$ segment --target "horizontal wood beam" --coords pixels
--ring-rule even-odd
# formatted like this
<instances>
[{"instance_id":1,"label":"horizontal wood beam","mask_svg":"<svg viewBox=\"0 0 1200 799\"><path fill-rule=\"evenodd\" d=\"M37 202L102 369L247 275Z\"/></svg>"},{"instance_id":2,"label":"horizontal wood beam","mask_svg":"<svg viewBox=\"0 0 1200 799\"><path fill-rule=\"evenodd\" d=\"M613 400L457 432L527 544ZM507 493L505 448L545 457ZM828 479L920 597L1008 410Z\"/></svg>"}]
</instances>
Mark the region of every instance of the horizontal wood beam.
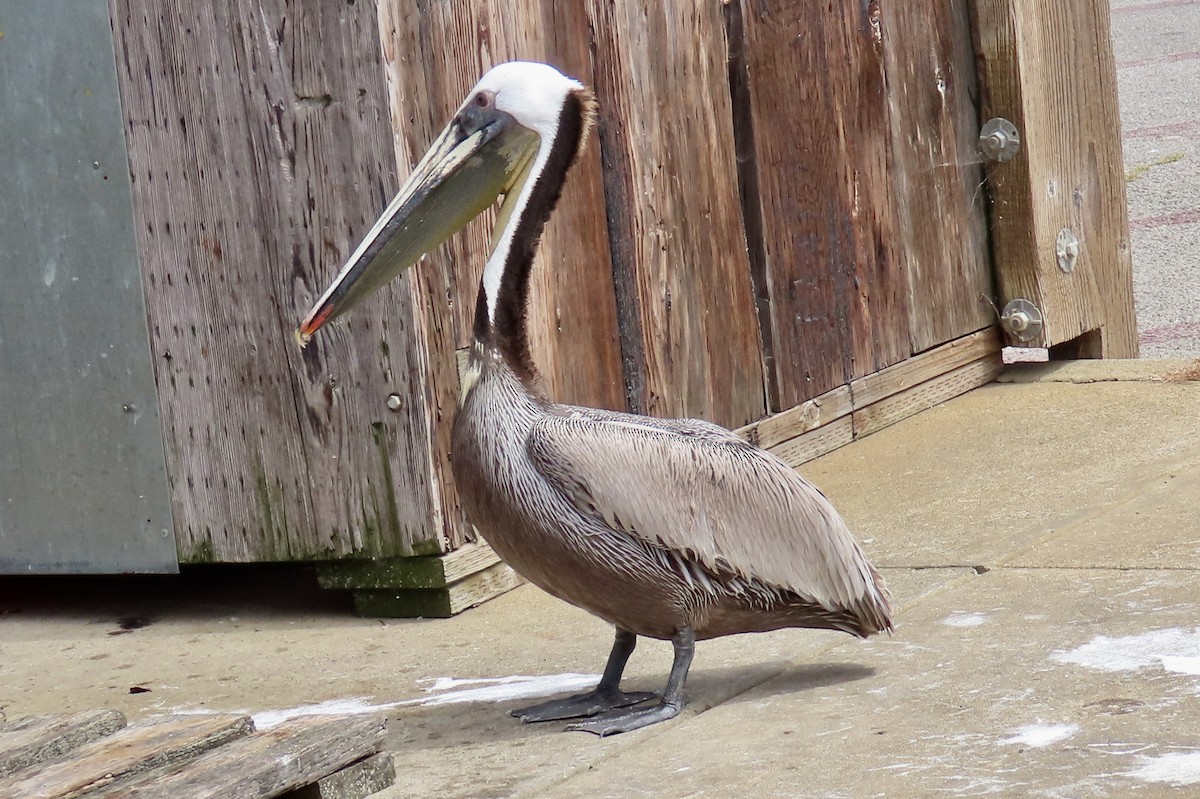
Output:
<instances>
[{"instance_id":1,"label":"horizontal wood beam","mask_svg":"<svg viewBox=\"0 0 1200 799\"><path fill-rule=\"evenodd\" d=\"M1001 355L1002 343L998 328L988 328L954 340L870 375L857 379L788 410L738 429L738 434L777 455L790 465L795 466L829 452L873 432L996 379L1003 368Z\"/></svg>"}]
</instances>

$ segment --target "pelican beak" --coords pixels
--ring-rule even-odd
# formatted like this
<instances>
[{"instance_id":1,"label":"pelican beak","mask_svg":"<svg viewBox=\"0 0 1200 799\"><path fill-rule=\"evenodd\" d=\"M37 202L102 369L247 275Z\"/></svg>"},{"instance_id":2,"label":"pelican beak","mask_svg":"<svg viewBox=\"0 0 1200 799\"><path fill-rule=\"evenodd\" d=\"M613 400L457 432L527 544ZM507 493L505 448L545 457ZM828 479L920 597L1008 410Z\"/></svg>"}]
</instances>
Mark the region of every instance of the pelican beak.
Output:
<instances>
[{"instance_id":1,"label":"pelican beak","mask_svg":"<svg viewBox=\"0 0 1200 799\"><path fill-rule=\"evenodd\" d=\"M302 348L325 323L347 311L455 233L520 182L532 162L538 143L538 135L492 105L481 107L468 101L437 139L317 303L309 311L295 333Z\"/></svg>"}]
</instances>

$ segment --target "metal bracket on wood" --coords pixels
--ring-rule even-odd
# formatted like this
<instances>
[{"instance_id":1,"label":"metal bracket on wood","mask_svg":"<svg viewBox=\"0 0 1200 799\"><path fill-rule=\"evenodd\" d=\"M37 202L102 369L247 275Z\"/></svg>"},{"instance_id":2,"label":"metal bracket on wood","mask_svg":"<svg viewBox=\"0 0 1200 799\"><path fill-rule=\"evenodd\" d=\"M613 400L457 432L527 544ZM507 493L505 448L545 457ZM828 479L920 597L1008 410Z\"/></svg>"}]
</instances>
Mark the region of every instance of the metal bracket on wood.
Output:
<instances>
[{"instance_id":1,"label":"metal bracket on wood","mask_svg":"<svg viewBox=\"0 0 1200 799\"><path fill-rule=\"evenodd\" d=\"M1022 298L1016 298L1007 303L1001 315L1000 320L1006 332L1017 341L1024 342L1030 341L1038 337L1042 332L1044 321L1040 309L1029 300Z\"/></svg>"},{"instance_id":2,"label":"metal bracket on wood","mask_svg":"<svg viewBox=\"0 0 1200 799\"><path fill-rule=\"evenodd\" d=\"M1000 117L996 117L985 122L981 129L978 146L981 153L987 160L999 162L1008 162L1020 151L1020 135L1015 125L1007 119Z\"/></svg>"}]
</instances>

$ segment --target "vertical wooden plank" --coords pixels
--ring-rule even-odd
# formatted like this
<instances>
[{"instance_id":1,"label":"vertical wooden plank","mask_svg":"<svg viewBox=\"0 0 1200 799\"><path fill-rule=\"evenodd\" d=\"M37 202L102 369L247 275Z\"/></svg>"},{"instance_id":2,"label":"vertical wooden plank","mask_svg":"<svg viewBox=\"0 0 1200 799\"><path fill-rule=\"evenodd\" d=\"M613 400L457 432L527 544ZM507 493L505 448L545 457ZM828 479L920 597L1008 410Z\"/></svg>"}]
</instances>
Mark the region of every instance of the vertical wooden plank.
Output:
<instances>
[{"instance_id":1,"label":"vertical wooden plank","mask_svg":"<svg viewBox=\"0 0 1200 799\"><path fill-rule=\"evenodd\" d=\"M1042 335L1028 345L1050 347L1100 329L1100 352L1105 357L1134 357L1137 353L1128 226L1108 0L1066 0L1048 4L1035 0L973 0L983 103L983 118L1005 117L1015 124L1021 136L1021 150L1013 160L991 165L987 173L992 201L992 242L1002 302L1022 296L1039 307L1046 322ZM1058 264L1057 243L1062 230L1069 230L1079 241L1078 257L1064 269Z\"/></svg>"},{"instance_id":2,"label":"vertical wooden plank","mask_svg":"<svg viewBox=\"0 0 1200 799\"><path fill-rule=\"evenodd\" d=\"M191 4L174 0L150 6L111 0L141 252L180 549L185 560L245 561L325 558L357 553L396 555L440 549L439 473L433 470L421 332L414 324L410 289L399 283L300 354L292 339L293 326L374 219L377 210L397 185L387 127L387 101L379 63L376 16L370 4L310 4L292 10L284 1ZM403 398L399 413L385 410L391 392Z\"/></svg>"},{"instance_id":3,"label":"vertical wooden plank","mask_svg":"<svg viewBox=\"0 0 1200 799\"><path fill-rule=\"evenodd\" d=\"M380 2L380 16L392 101L398 160L405 165L414 164L481 75L493 65L510 60L542 60L589 84L591 80L589 40L581 0L491 0L482 4L465 0L423 0L415 9L400 0ZM619 346L598 153L594 144L584 152L569 178L563 197L545 232L531 280L530 316L531 346L549 394L557 400L606 407L624 407ZM444 305L447 291L454 306L455 339L459 348L469 344L479 278L490 248L493 215L486 214L419 268L442 273L430 301Z\"/></svg>"},{"instance_id":4,"label":"vertical wooden plank","mask_svg":"<svg viewBox=\"0 0 1200 799\"><path fill-rule=\"evenodd\" d=\"M595 42L595 79L600 102L600 140L604 152L606 193L625 358L632 406L653 415L699 415L733 427L761 417L765 409L761 354L738 196L724 23L720 4L676 0L617 3L589 0L588 11Z\"/></svg>"},{"instance_id":5,"label":"vertical wooden plank","mask_svg":"<svg viewBox=\"0 0 1200 799\"><path fill-rule=\"evenodd\" d=\"M741 7L765 260L766 294L770 296L773 351L778 377L780 406L788 408L858 377L899 361L910 353L904 255L893 206L888 110L878 3L817 5L769 0L746 0Z\"/></svg>"},{"instance_id":6,"label":"vertical wooden plank","mask_svg":"<svg viewBox=\"0 0 1200 799\"><path fill-rule=\"evenodd\" d=\"M881 4L881 21L887 78L888 113L893 155L893 203L899 222L895 231L904 250L909 302L909 334L912 352L921 352L994 323L995 314L983 298L992 296L992 275L986 227L986 195L977 144L980 126L976 104L978 94L968 6L966 0L910 0Z\"/></svg>"}]
</instances>

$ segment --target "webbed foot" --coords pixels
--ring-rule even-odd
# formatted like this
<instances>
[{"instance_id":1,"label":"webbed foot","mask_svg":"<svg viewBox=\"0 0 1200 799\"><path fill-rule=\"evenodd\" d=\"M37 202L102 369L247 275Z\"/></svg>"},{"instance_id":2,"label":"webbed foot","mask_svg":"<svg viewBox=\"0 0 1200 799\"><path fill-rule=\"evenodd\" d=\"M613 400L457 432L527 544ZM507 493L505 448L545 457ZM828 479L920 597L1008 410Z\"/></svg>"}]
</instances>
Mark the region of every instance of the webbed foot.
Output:
<instances>
[{"instance_id":1,"label":"webbed foot","mask_svg":"<svg viewBox=\"0 0 1200 799\"><path fill-rule=\"evenodd\" d=\"M565 730L590 732L601 737L632 731L671 719L678 715L682 707L682 702L679 706L663 703L648 707L611 711L590 719L568 725Z\"/></svg>"},{"instance_id":2,"label":"webbed foot","mask_svg":"<svg viewBox=\"0 0 1200 799\"><path fill-rule=\"evenodd\" d=\"M596 716L606 711L632 706L653 699L657 699L657 695L649 692L625 692L617 690L603 690L597 689L590 692L545 702L522 708L510 710L508 714L528 723Z\"/></svg>"}]
</instances>

